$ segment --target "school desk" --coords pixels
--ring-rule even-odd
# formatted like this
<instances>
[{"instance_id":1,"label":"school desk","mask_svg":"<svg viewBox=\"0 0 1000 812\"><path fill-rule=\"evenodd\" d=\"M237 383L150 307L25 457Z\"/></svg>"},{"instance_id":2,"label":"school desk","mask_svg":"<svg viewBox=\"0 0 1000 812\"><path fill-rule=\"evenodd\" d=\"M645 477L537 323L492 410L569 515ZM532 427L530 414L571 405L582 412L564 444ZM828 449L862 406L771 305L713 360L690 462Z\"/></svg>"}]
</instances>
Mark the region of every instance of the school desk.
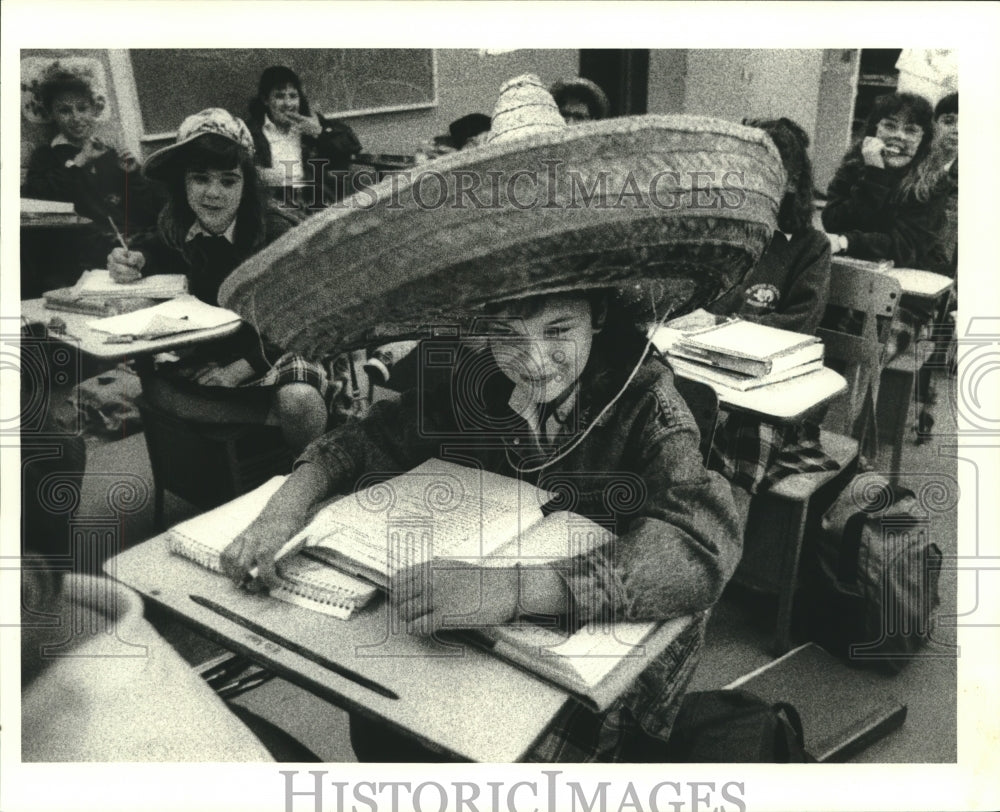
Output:
<instances>
[{"instance_id":1,"label":"school desk","mask_svg":"<svg viewBox=\"0 0 1000 812\"><path fill-rule=\"evenodd\" d=\"M952 293L955 281L945 275L909 268L892 268L880 272L895 278L901 283L902 295L901 306L914 316L913 341L910 347L882 368L876 411L876 420L880 449L887 447L889 451L889 479L895 484L899 481L902 451L911 417L911 406L913 402L917 376L927 342L920 339L933 315L942 312L941 302ZM917 422L915 413L911 422Z\"/></svg>"},{"instance_id":2,"label":"school desk","mask_svg":"<svg viewBox=\"0 0 1000 812\"><path fill-rule=\"evenodd\" d=\"M213 328L192 331L150 340L139 340L127 343L107 343L108 334L90 328L86 324L101 317L92 315L73 313L46 308L44 299L30 299L21 301L22 320L31 323L49 324L52 319L60 319L65 325L65 334L50 333L51 337L78 348L82 352L102 360L117 360L155 353L178 347L202 342L234 334L241 326L239 321Z\"/></svg>"},{"instance_id":3,"label":"school desk","mask_svg":"<svg viewBox=\"0 0 1000 812\"><path fill-rule=\"evenodd\" d=\"M811 373L746 391L735 390L715 383L710 384L718 396L720 408L755 414L770 422L785 423L798 423L807 415L833 399L846 390L847 382L841 375L829 368L824 367ZM658 332L653 336L661 335L668 341L668 333ZM658 344L658 349L665 351L665 346Z\"/></svg>"},{"instance_id":4,"label":"school desk","mask_svg":"<svg viewBox=\"0 0 1000 812\"><path fill-rule=\"evenodd\" d=\"M105 573L141 593L146 600L168 610L197 631L323 699L354 712L376 717L425 742L435 744L462 758L482 762L510 763L522 758L568 698L568 694L474 647L407 635L391 628L385 600L375 601L347 622L237 588L228 579L169 552L163 533L108 560Z\"/></svg>"}]
</instances>

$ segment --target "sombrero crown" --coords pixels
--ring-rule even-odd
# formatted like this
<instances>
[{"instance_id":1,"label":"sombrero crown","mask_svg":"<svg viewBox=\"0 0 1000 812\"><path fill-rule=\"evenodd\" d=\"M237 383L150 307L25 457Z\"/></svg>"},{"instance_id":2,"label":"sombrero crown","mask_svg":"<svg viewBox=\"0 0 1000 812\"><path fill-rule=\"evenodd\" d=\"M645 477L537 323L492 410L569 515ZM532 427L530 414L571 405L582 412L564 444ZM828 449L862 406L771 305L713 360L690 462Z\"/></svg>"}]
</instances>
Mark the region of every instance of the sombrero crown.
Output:
<instances>
[{"instance_id":1,"label":"sombrero crown","mask_svg":"<svg viewBox=\"0 0 1000 812\"><path fill-rule=\"evenodd\" d=\"M316 356L369 342L374 334L398 334L400 326L451 323L472 315L488 301L572 290L616 287L650 311L678 313L708 302L737 283L762 253L774 231L785 179L779 155L764 132L718 120L688 116L649 116L609 119L569 128L562 120L552 98L535 76L524 76L505 83L495 109L489 143L429 162L411 173L393 177L313 217L240 266L220 287L220 302L242 314L278 345Z\"/></svg>"}]
</instances>

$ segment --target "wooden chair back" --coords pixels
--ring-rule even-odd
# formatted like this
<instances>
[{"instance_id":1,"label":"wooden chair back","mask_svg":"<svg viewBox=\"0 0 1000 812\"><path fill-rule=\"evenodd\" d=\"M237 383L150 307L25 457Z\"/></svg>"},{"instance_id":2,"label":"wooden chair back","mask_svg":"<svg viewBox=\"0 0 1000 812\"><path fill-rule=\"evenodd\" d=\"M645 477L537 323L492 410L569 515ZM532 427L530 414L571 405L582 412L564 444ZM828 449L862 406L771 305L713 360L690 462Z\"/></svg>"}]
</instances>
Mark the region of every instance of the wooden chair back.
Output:
<instances>
[{"instance_id":1,"label":"wooden chair back","mask_svg":"<svg viewBox=\"0 0 1000 812\"><path fill-rule=\"evenodd\" d=\"M862 440L873 412L886 344L890 334L890 326L901 297L900 283L895 279L871 270L834 263L831 269L830 291L825 317L817 332L825 346L825 363L845 377L848 387L846 395L831 405L824 422L824 427Z\"/></svg>"}]
</instances>

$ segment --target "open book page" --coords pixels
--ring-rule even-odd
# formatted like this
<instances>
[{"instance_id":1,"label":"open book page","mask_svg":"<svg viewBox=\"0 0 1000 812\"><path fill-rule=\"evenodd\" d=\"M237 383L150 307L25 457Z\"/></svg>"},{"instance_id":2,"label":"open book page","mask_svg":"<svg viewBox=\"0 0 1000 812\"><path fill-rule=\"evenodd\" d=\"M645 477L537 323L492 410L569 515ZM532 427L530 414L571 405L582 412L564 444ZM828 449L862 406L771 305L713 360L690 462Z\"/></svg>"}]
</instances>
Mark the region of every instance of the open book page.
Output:
<instances>
[{"instance_id":1,"label":"open book page","mask_svg":"<svg viewBox=\"0 0 1000 812\"><path fill-rule=\"evenodd\" d=\"M476 561L479 565L494 566L510 566L516 563L524 565L541 564L554 561L567 560L611 544L614 539L614 533L584 516L565 511L560 511L549 514L542 520L524 528L522 532L495 550L488 558Z\"/></svg>"},{"instance_id":2,"label":"open book page","mask_svg":"<svg viewBox=\"0 0 1000 812\"><path fill-rule=\"evenodd\" d=\"M172 333L214 328L240 321L240 317L233 311L209 305L190 295L186 294L151 307L125 314L91 321L86 324L89 328L114 335L147 335L152 330L163 330L165 325L172 325Z\"/></svg>"},{"instance_id":3,"label":"open book page","mask_svg":"<svg viewBox=\"0 0 1000 812\"><path fill-rule=\"evenodd\" d=\"M45 200L30 198L20 198L20 209L22 214L35 214L39 215L52 214L75 214L75 208L73 202Z\"/></svg>"},{"instance_id":4,"label":"open book page","mask_svg":"<svg viewBox=\"0 0 1000 812\"><path fill-rule=\"evenodd\" d=\"M506 476L432 459L404 474L356 492L321 509L300 535L316 556L328 556L340 567L358 566L357 572L384 584L400 569L438 558L473 559L488 555L542 518L541 507L551 496L537 487Z\"/></svg>"}]
</instances>

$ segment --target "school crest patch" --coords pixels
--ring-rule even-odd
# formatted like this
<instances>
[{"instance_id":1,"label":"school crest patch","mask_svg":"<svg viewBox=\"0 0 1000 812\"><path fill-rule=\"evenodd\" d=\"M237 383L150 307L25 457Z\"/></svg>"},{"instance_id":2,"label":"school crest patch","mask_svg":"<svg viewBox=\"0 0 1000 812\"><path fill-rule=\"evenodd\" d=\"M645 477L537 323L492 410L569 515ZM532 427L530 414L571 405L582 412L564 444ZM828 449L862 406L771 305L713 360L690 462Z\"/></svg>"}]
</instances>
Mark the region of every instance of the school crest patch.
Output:
<instances>
[{"instance_id":1,"label":"school crest patch","mask_svg":"<svg viewBox=\"0 0 1000 812\"><path fill-rule=\"evenodd\" d=\"M771 311L775 310L780 299L780 293L776 286L768 283L759 283L752 286L745 291L745 299L747 304L752 307L767 311Z\"/></svg>"}]
</instances>

